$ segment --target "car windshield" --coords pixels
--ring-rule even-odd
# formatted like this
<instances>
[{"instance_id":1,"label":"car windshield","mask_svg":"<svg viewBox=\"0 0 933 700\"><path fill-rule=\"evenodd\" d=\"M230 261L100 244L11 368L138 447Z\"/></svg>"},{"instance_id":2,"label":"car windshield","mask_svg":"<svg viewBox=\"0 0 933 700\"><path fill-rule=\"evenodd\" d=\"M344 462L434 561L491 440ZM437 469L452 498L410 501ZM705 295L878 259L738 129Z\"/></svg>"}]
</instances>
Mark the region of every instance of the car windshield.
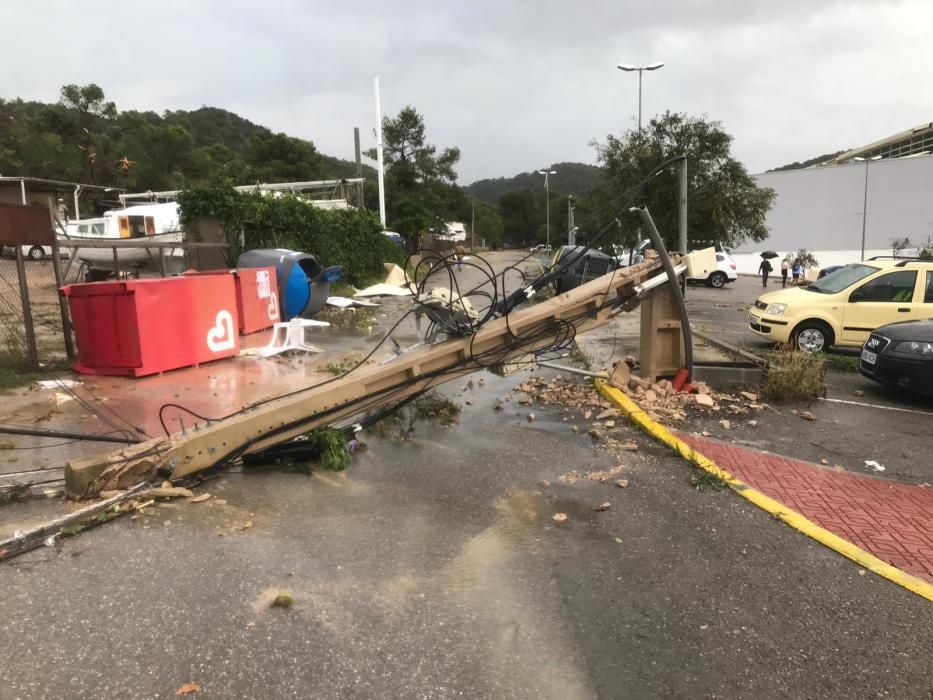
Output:
<instances>
[{"instance_id":1,"label":"car windshield","mask_svg":"<svg viewBox=\"0 0 933 700\"><path fill-rule=\"evenodd\" d=\"M841 291L861 280L871 274L878 271L877 267L861 264L847 265L804 287L808 291L826 294L833 294Z\"/></svg>"}]
</instances>

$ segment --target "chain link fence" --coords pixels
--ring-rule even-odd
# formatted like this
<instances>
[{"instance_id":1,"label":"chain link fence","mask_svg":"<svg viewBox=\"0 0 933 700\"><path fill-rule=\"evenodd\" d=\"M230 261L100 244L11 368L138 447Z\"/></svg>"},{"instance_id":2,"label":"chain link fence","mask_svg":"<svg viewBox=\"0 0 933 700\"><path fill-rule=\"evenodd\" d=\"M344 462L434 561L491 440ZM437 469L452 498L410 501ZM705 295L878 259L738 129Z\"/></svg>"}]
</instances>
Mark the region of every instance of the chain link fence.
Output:
<instances>
[{"instance_id":1,"label":"chain link fence","mask_svg":"<svg viewBox=\"0 0 933 700\"><path fill-rule=\"evenodd\" d=\"M25 282L26 296L22 294L16 259L3 256L0 260L0 353L3 367L12 370L58 369L67 366L72 339L66 335L54 266L51 256L34 254L24 256L22 278ZM31 336L35 339L33 348Z\"/></svg>"}]
</instances>

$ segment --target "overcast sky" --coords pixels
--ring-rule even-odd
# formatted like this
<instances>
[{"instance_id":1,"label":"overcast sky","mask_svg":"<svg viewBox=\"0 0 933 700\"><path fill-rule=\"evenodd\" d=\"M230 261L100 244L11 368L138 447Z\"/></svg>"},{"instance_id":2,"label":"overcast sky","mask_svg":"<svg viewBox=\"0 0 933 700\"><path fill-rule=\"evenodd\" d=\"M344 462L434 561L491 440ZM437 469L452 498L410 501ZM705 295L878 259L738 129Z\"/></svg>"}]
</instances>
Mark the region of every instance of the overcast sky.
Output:
<instances>
[{"instance_id":1,"label":"overcast sky","mask_svg":"<svg viewBox=\"0 0 933 700\"><path fill-rule=\"evenodd\" d=\"M636 125L637 76L616 70L618 62L667 64L644 78L643 119L666 109L710 116L735 136L734 153L754 172L837 149L858 146L933 119L931 28L933 5L929 0L895 1L762 0L540 1L323 2L278 0L69 2L46 1L29 3L0 2L0 44L4 51L0 96L55 101L61 84L97 82L120 109L190 109L206 105L222 107L275 130L310 139L325 153L352 159L352 127L361 126L365 148L374 144L373 76L380 75L384 113L393 114L409 103L425 115L429 142L461 148L460 181L465 184L482 177L506 176L561 161L595 162L591 141Z\"/></svg>"}]
</instances>

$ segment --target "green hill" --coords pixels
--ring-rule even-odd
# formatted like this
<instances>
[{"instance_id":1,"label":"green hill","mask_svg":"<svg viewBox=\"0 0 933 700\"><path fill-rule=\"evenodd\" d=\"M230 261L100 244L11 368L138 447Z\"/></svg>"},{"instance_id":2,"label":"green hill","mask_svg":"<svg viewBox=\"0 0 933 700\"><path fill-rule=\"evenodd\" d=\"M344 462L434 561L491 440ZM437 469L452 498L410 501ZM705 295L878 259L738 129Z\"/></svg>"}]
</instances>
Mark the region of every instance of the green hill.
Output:
<instances>
[{"instance_id":1,"label":"green hill","mask_svg":"<svg viewBox=\"0 0 933 700\"><path fill-rule=\"evenodd\" d=\"M581 196L587 194L596 184L602 169L596 166L582 163L563 162L552 165L550 169L558 172L550 178L550 188L552 192L558 192L565 195ZM508 178L503 177L478 180L464 188L466 192L486 202L497 204L500 196L507 192L523 190L535 190L543 188L543 176L534 171L521 173Z\"/></svg>"},{"instance_id":2,"label":"green hill","mask_svg":"<svg viewBox=\"0 0 933 700\"><path fill-rule=\"evenodd\" d=\"M237 183L299 181L355 177L355 163L320 153L312 142L275 132L221 108L207 107L189 111L118 111L114 103L106 101L102 88L93 85L64 87L58 103L0 99L0 173L123 187L129 191L166 190L207 183L221 176ZM364 165L364 176L375 177L374 171Z\"/></svg>"}]
</instances>

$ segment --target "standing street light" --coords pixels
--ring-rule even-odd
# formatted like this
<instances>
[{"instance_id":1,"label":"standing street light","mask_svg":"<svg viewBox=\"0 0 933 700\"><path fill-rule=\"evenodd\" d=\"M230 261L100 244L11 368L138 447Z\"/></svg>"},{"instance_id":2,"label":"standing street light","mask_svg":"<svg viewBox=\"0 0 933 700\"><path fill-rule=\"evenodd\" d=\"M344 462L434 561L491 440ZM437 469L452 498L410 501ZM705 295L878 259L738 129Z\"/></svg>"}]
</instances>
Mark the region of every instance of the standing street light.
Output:
<instances>
[{"instance_id":1,"label":"standing street light","mask_svg":"<svg viewBox=\"0 0 933 700\"><path fill-rule=\"evenodd\" d=\"M638 132L641 133L642 123L642 73L645 71L654 71L664 66L663 62L658 61L644 66L638 66L623 63L617 65L617 68L626 72L638 71Z\"/></svg>"},{"instance_id":2,"label":"standing street light","mask_svg":"<svg viewBox=\"0 0 933 700\"><path fill-rule=\"evenodd\" d=\"M861 245L861 260L865 260L866 232L867 206L868 180L868 167L870 162L876 161L882 159L880 154L870 158L858 157L852 159L857 162L865 162L865 168L863 206L862 234Z\"/></svg>"},{"instance_id":3,"label":"standing street light","mask_svg":"<svg viewBox=\"0 0 933 700\"><path fill-rule=\"evenodd\" d=\"M554 170L538 170L537 173L545 176L546 202L546 253L550 253L550 238L549 215L549 175L558 173Z\"/></svg>"}]
</instances>

